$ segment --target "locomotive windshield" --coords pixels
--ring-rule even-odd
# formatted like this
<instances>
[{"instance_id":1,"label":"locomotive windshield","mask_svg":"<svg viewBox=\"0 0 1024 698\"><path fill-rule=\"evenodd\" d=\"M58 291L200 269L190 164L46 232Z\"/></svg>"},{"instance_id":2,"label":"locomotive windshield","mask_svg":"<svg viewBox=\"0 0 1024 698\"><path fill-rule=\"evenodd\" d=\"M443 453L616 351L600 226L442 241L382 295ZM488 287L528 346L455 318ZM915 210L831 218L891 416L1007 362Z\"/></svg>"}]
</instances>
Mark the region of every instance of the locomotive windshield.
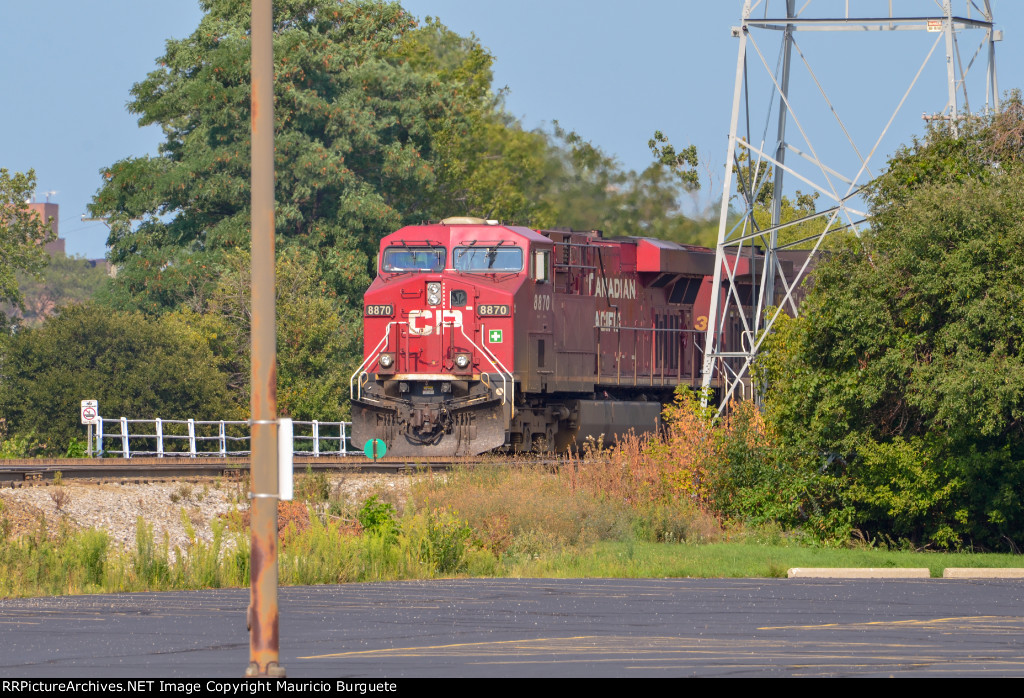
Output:
<instances>
[{"instance_id":1,"label":"locomotive windshield","mask_svg":"<svg viewBox=\"0 0 1024 698\"><path fill-rule=\"evenodd\" d=\"M382 264L382 271L389 272L427 271L437 272L444 269L446 258L446 249L442 247L417 247L393 246L385 249Z\"/></svg>"},{"instance_id":2,"label":"locomotive windshield","mask_svg":"<svg viewBox=\"0 0 1024 698\"><path fill-rule=\"evenodd\" d=\"M454 251L454 268L459 271L474 272L518 272L523 270L523 249L512 246L473 246L469 247L457 247Z\"/></svg>"}]
</instances>

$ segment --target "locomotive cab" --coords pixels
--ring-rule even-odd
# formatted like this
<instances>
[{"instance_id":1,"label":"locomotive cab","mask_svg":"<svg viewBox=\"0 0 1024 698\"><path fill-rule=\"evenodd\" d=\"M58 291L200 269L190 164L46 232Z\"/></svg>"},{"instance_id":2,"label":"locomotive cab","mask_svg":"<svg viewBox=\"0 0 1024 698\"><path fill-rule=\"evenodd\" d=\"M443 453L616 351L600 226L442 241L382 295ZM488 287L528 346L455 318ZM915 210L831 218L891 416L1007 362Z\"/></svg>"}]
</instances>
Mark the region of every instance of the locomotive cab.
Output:
<instances>
[{"instance_id":1,"label":"locomotive cab","mask_svg":"<svg viewBox=\"0 0 1024 698\"><path fill-rule=\"evenodd\" d=\"M352 377L353 443L360 444L371 438L384 438L390 453L397 456L438 456L471 455L503 446L507 439L507 426L514 417L517 385L514 363L516 339L516 307L534 276L549 277L550 241L528 229L503 226L477 219L448 219L439 224L406 227L381 240L378 275L364 297L364 361Z\"/></svg>"}]
</instances>

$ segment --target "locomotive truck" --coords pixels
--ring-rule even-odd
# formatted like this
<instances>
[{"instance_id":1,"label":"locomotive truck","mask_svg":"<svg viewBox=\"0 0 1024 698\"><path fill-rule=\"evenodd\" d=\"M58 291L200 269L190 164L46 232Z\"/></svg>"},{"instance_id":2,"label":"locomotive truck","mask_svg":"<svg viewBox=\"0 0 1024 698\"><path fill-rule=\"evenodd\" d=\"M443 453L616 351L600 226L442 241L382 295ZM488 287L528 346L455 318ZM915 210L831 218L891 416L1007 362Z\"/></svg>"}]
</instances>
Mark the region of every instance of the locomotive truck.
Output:
<instances>
[{"instance_id":1,"label":"locomotive truck","mask_svg":"<svg viewBox=\"0 0 1024 698\"><path fill-rule=\"evenodd\" d=\"M439 223L405 227L381 239L377 275L364 298L364 360L351 378L353 441L358 447L373 438L384 439L389 455L435 457L480 454L494 449L562 451L603 435L607 443L627 432L645 433L656 429L662 407L679 384L699 386L715 258L714 250L654 239L631 237L606 238L599 231L537 230L473 218L449 218ZM740 342L739 323L731 323L727 341Z\"/></svg>"}]
</instances>

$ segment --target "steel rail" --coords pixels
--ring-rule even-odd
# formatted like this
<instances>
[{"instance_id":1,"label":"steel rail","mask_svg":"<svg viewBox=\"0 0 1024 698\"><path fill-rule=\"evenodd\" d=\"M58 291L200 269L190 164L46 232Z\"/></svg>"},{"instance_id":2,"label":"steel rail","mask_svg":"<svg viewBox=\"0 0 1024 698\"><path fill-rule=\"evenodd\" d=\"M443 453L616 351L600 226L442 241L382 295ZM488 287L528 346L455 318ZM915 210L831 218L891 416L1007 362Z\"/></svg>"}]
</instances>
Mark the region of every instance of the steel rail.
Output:
<instances>
[{"instance_id":1,"label":"steel rail","mask_svg":"<svg viewBox=\"0 0 1024 698\"><path fill-rule=\"evenodd\" d=\"M246 458L191 458L173 459L156 457L123 459L11 459L0 461L0 488L53 482L57 479L64 480L120 481L127 480L164 480L218 477L242 477L250 471L250 460ZM557 466L564 461L549 456L533 459L518 455L513 461L503 461L492 457L419 460L413 461L403 458L383 458L376 461L363 457L345 457L295 458L295 471L300 477L305 471L336 473L411 473L419 471L447 470L460 465L472 467L490 465L506 467L510 464Z\"/></svg>"}]
</instances>

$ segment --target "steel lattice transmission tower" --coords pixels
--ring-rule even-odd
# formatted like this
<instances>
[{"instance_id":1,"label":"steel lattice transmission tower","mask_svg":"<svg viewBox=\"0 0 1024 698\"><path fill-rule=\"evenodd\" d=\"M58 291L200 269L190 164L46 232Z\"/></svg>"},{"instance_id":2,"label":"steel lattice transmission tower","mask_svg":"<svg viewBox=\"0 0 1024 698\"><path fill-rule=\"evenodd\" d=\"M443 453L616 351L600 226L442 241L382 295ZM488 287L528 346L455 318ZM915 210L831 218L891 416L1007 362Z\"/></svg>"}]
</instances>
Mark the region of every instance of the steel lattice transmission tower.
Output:
<instances>
[{"instance_id":1,"label":"steel lattice transmission tower","mask_svg":"<svg viewBox=\"0 0 1024 698\"><path fill-rule=\"evenodd\" d=\"M994 44L1002 38L994 26L990 0L744 0L741 24L731 30L739 43L712 296L706 327L695 327L706 331L703 386L719 388L722 409L732 397L760 397L751 376L751 365L780 312L797 315L800 286L827 236L840 230L859 235L867 220L864 186L882 171L891 132L904 140L922 126L916 115L906 114L909 104L924 105L924 119L948 120L956 129L956 118L982 102L985 113L999 109ZM881 85L898 84L888 105ZM855 111L855 120L843 119L843 111ZM810 197L818 198L826 205L819 209ZM825 65L812 66L812 57Z\"/></svg>"}]
</instances>

